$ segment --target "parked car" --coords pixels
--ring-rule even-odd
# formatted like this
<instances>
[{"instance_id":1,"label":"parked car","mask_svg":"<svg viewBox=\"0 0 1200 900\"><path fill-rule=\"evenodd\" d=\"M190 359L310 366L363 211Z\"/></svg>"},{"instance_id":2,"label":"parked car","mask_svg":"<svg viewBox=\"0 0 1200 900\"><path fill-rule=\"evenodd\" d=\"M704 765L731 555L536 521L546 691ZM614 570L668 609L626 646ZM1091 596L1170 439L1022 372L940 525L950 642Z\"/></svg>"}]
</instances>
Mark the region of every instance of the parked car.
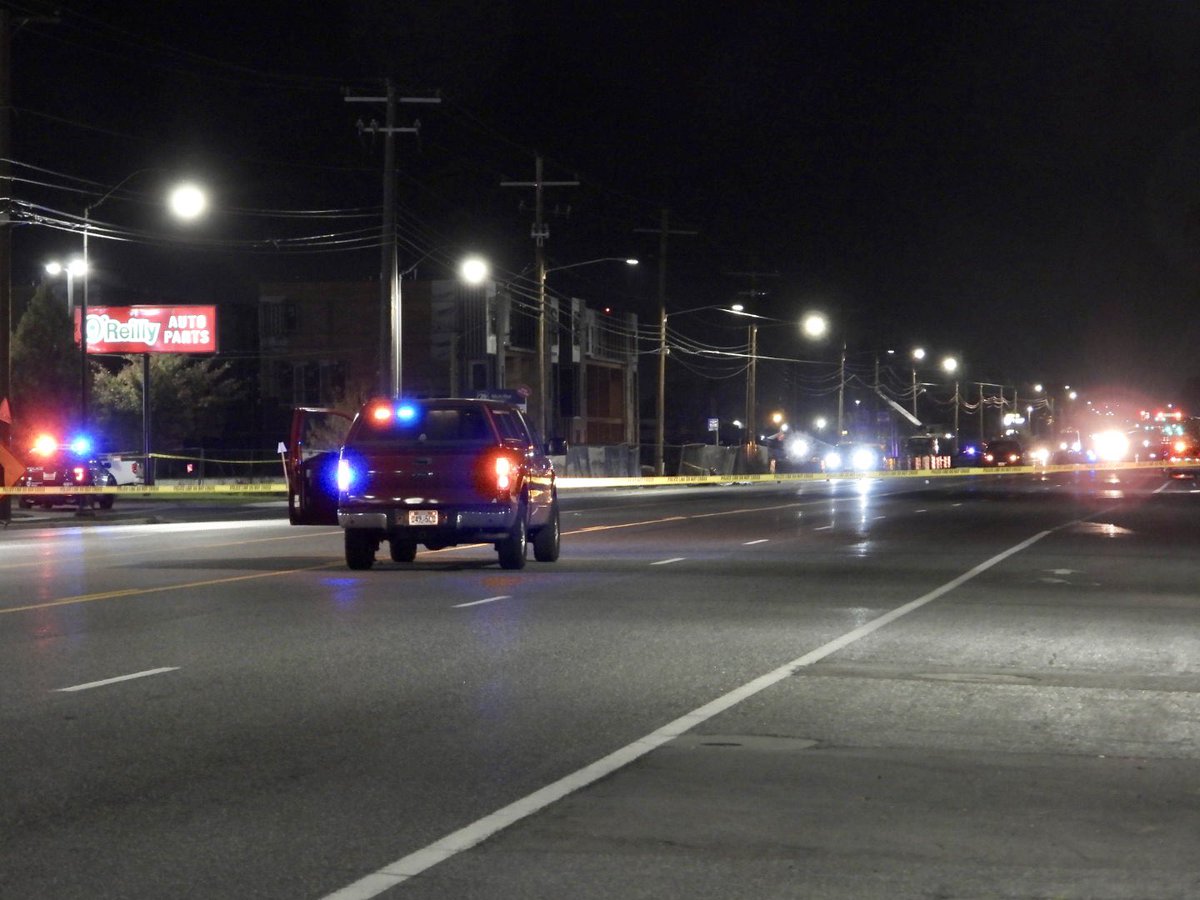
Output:
<instances>
[{"instance_id":1,"label":"parked car","mask_svg":"<svg viewBox=\"0 0 1200 900\"><path fill-rule=\"evenodd\" d=\"M292 524L339 524L344 530L346 564L352 569L370 569L379 546L386 541L393 562L412 562L421 543L430 551L464 543L492 542L503 568L519 569L525 566L528 544L532 544L536 561L557 561L560 551L560 518L554 467L520 407L499 401L450 398L423 400L372 399L353 418L330 409L296 409L285 461L289 486L289 511ZM331 438L339 419L350 424L336 448Z\"/></svg>"},{"instance_id":2,"label":"parked car","mask_svg":"<svg viewBox=\"0 0 1200 900\"><path fill-rule=\"evenodd\" d=\"M15 487L42 487L73 488L117 487L117 482L105 463L91 455L90 443L84 441L62 444L42 435L30 452L30 461ZM110 509L116 500L114 493L89 492L77 494L55 492L42 495L19 495L19 505L26 510L37 505L47 509L57 505L88 506Z\"/></svg>"},{"instance_id":3,"label":"parked car","mask_svg":"<svg viewBox=\"0 0 1200 900\"><path fill-rule=\"evenodd\" d=\"M144 458L141 454L125 453L111 453L107 454L101 454L98 458L114 477L118 485L131 485L144 484Z\"/></svg>"}]
</instances>

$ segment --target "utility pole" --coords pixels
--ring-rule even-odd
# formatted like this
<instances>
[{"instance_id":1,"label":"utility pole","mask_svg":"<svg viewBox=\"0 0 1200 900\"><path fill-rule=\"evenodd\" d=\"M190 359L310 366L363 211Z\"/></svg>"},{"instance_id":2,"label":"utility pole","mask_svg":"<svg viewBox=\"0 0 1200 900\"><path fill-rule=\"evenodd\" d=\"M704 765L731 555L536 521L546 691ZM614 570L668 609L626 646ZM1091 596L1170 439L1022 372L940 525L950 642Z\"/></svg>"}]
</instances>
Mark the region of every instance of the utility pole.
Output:
<instances>
[{"instance_id":1,"label":"utility pole","mask_svg":"<svg viewBox=\"0 0 1200 900\"><path fill-rule=\"evenodd\" d=\"M844 338L841 350L839 368L838 403L837 430L837 442L839 443L843 441L844 419L844 404L846 380L847 343Z\"/></svg>"},{"instance_id":2,"label":"utility pole","mask_svg":"<svg viewBox=\"0 0 1200 900\"><path fill-rule=\"evenodd\" d=\"M665 470L664 450L665 434L665 382L667 347L667 295L666 286L668 239L671 234L684 235L695 235L699 232L684 230L672 230L669 225L669 209L663 208L661 212L661 221L659 229L634 229L635 233L657 233L659 237L659 261L658 284L659 314L659 357L656 412L655 475L662 476Z\"/></svg>"},{"instance_id":3,"label":"utility pole","mask_svg":"<svg viewBox=\"0 0 1200 900\"><path fill-rule=\"evenodd\" d=\"M754 450L758 423L757 414L757 338L758 326L754 324L748 328L748 343L749 357L746 392L747 446L746 451L748 455ZM749 290L738 293L753 302L767 292L758 290L758 278L780 278L779 272L770 272L748 271L727 273L733 277L746 278L750 281Z\"/></svg>"},{"instance_id":4,"label":"utility pole","mask_svg":"<svg viewBox=\"0 0 1200 900\"><path fill-rule=\"evenodd\" d=\"M0 211L0 410L10 410L10 416L0 415L0 448L6 449L11 446L11 368L12 301L11 284L11 209L12 185L8 160L12 157L11 145L11 14L7 7L0 5L0 193L4 206ZM11 519L11 496L5 494L0 500L0 520L7 522ZM10 478L13 473L3 473Z\"/></svg>"},{"instance_id":5,"label":"utility pole","mask_svg":"<svg viewBox=\"0 0 1200 900\"><path fill-rule=\"evenodd\" d=\"M984 386L981 382L979 385L979 441L982 443L986 438L985 415L985 405Z\"/></svg>"},{"instance_id":6,"label":"utility pole","mask_svg":"<svg viewBox=\"0 0 1200 900\"><path fill-rule=\"evenodd\" d=\"M557 419L551 420L547 417L548 397L548 359L546 292L546 271L544 244L549 235L549 229L543 218L543 193L545 187L572 187L580 185L578 181L545 181L543 177L543 159L540 154L535 157L535 179L531 182L501 181L501 187L532 187L535 191L535 220L530 233L535 242L535 262L538 291L538 312L536 341L537 367L537 410L535 418L541 439L546 440L548 435L547 426L548 420L557 433Z\"/></svg>"},{"instance_id":7,"label":"utility pole","mask_svg":"<svg viewBox=\"0 0 1200 900\"><path fill-rule=\"evenodd\" d=\"M410 127L396 127L396 103L423 104L440 104L441 97L397 97L392 80L386 79L386 96L345 96L345 103L361 102L382 103L386 104L385 123L381 127L375 119L366 124L360 119L357 124L359 133L382 134L384 138L383 199L381 242L379 380L379 391L386 396L399 395L402 390L402 316L401 289L398 269L396 231L396 196L394 135L398 133L419 134L420 122L416 119Z\"/></svg>"},{"instance_id":8,"label":"utility pole","mask_svg":"<svg viewBox=\"0 0 1200 900\"><path fill-rule=\"evenodd\" d=\"M11 382L11 211L12 183L10 179L11 137L11 14L7 7L0 5L0 196L5 204L0 211L0 401L9 399ZM8 422L0 422L0 441L7 447L10 438Z\"/></svg>"},{"instance_id":9,"label":"utility pole","mask_svg":"<svg viewBox=\"0 0 1200 900\"><path fill-rule=\"evenodd\" d=\"M755 323L748 327L748 346L750 359L747 377L746 399L747 435L747 455L752 453L756 444L757 424L757 388L756 383L757 337L758 327Z\"/></svg>"}]
</instances>

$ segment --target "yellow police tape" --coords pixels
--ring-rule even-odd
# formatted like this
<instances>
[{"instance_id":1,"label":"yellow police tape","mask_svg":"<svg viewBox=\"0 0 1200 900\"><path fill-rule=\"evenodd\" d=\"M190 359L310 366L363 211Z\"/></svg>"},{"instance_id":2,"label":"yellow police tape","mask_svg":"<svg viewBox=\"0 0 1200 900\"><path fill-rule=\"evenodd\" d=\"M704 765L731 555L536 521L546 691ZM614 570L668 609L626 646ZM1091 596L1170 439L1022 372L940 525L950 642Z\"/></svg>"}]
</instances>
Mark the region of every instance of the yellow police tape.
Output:
<instances>
[{"instance_id":1,"label":"yellow police tape","mask_svg":"<svg viewBox=\"0 0 1200 900\"><path fill-rule=\"evenodd\" d=\"M1169 463L1147 462L1030 466L954 468L828 473L778 473L723 475L614 477L561 476L555 480L560 489L605 488L803 482L846 480L930 479L988 475L997 476L1005 475L1136 470L1175 470L1194 468L1200 476L1200 460ZM274 495L287 496L288 488L284 482L267 483L130 485L114 487L28 487L0 488L0 495L23 496L113 494L123 496L176 495L183 496Z\"/></svg>"}]
</instances>

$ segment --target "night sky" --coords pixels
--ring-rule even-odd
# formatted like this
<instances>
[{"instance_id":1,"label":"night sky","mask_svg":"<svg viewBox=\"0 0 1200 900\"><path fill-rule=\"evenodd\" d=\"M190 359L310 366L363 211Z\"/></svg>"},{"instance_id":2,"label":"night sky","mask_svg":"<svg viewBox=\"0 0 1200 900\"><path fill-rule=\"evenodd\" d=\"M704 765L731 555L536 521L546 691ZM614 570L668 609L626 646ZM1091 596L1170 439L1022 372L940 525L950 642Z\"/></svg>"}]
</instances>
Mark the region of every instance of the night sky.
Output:
<instances>
[{"instance_id":1,"label":"night sky","mask_svg":"<svg viewBox=\"0 0 1200 900\"><path fill-rule=\"evenodd\" d=\"M373 112L343 101L342 87L370 95L390 75L405 93L442 93L442 106L401 110L402 125L421 118L421 137L397 139L405 264L439 247L421 274L462 247L487 252L501 272L518 272L532 263L530 192L499 187L500 180L531 180L536 152L545 155L547 178L582 183L548 193L551 266L604 256L636 255L645 262L634 274L587 267L552 278L556 290L637 313L651 327L657 314L656 238L646 233L669 207L673 227L698 234L671 238L668 289L671 310L728 302L752 287L745 272L765 272L750 310L790 323L815 306L832 315L853 354L921 346L962 357L967 381L1073 384L1095 396L1122 389L1158 402L1185 399L1188 381L1200 378L1200 5L1194 2L786 3L375 3L63 3L59 22L27 21L13 34L14 159L56 173L43 180L62 185L69 177L110 186L141 166L191 168L214 185L216 210L204 236L239 241L286 235L303 225L250 210L371 208L380 204L380 147L357 133L354 121ZM377 278L378 251L286 255L237 242L223 250L174 253L136 243L110 251L142 286L194 299L245 281L316 277ZM46 254L70 250L71 236L31 225L14 236L14 284L34 281ZM808 346L791 325L763 330L764 352L786 358L831 361L832 349ZM81 206L80 196L25 184L16 195L60 210ZM725 342L708 316L696 316L697 336ZM12 3L16 19L35 4Z\"/></svg>"}]
</instances>

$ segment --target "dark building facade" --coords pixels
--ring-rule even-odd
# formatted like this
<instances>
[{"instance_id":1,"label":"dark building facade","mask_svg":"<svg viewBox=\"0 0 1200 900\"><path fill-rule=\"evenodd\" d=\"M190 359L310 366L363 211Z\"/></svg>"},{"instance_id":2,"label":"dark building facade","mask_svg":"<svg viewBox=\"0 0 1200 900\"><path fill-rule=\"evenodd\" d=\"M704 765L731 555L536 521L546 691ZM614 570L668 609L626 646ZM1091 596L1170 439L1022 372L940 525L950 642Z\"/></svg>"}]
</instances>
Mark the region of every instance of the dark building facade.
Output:
<instances>
[{"instance_id":1,"label":"dark building facade","mask_svg":"<svg viewBox=\"0 0 1200 900\"><path fill-rule=\"evenodd\" d=\"M282 420L294 406L337 406L351 410L380 391L380 294L377 282L263 283L259 292L260 392L268 419ZM475 396L487 393L510 394L517 399L537 396L537 315L527 300L514 297L495 281L471 288L451 279L401 283L401 393L413 396ZM567 301L547 300L549 435L577 444L637 444L637 377L636 316L613 316L587 306L584 301L573 298Z\"/></svg>"}]
</instances>

